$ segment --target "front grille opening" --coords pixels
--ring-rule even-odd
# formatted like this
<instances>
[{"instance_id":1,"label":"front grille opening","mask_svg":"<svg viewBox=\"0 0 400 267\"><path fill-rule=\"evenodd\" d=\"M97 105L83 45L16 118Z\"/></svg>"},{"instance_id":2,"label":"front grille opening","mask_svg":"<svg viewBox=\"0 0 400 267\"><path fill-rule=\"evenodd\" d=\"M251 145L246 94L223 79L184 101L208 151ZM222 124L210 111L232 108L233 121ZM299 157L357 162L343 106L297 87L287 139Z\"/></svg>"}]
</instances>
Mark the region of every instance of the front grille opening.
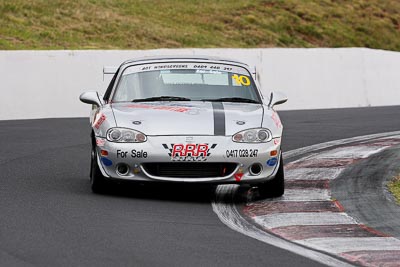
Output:
<instances>
[{"instance_id":1,"label":"front grille opening","mask_svg":"<svg viewBox=\"0 0 400 267\"><path fill-rule=\"evenodd\" d=\"M142 165L145 171L154 176L176 178L195 178L218 177L222 177L230 175L233 173L237 166L237 163L219 163L211 162L213 163L201 162L171 162L169 163L146 163Z\"/></svg>"}]
</instances>

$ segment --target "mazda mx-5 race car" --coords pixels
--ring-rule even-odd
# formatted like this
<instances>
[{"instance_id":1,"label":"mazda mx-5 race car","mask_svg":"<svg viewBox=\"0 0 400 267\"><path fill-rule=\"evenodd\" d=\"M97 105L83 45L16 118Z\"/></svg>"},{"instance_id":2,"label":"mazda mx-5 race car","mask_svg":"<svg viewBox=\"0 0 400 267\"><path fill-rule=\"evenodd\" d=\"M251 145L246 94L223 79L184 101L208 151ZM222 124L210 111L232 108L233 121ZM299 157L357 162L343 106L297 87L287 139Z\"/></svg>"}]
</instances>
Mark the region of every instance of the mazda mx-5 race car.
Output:
<instances>
[{"instance_id":1,"label":"mazda mx-5 race car","mask_svg":"<svg viewBox=\"0 0 400 267\"><path fill-rule=\"evenodd\" d=\"M94 91L82 93L80 101L93 105L91 117L92 132L91 171L90 176L92 191L97 192L105 192L109 182L116 179L121 180L170 182L256 184L261 195L275 197L284 194L284 176L281 146L282 132L283 128L277 112L273 109L274 105L286 102L288 98L280 93L272 93L266 100L262 95L253 78L248 66L239 62L207 57L188 58L170 57L159 57L125 61L116 71L103 97Z\"/></svg>"}]
</instances>

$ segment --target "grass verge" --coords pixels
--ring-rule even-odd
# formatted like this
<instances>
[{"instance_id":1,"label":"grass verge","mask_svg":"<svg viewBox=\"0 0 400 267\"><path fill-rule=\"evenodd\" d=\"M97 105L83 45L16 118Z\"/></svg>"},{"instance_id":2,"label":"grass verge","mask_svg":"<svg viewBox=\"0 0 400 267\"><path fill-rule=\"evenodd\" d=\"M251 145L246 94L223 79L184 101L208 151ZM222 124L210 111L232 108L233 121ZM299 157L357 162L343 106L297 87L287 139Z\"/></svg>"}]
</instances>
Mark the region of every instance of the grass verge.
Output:
<instances>
[{"instance_id":1,"label":"grass verge","mask_svg":"<svg viewBox=\"0 0 400 267\"><path fill-rule=\"evenodd\" d=\"M388 184L388 188L391 193L392 193L396 200L399 205L400 203L400 174L396 176L395 176L392 181Z\"/></svg>"},{"instance_id":2,"label":"grass verge","mask_svg":"<svg viewBox=\"0 0 400 267\"><path fill-rule=\"evenodd\" d=\"M0 49L10 50L19 49L141 49L197 47L366 47L400 51L400 0L395 0L313 0L253 0L176 0L172 1L156 0L140 0L136 1L118 0L0 0Z\"/></svg>"}]
</instances>

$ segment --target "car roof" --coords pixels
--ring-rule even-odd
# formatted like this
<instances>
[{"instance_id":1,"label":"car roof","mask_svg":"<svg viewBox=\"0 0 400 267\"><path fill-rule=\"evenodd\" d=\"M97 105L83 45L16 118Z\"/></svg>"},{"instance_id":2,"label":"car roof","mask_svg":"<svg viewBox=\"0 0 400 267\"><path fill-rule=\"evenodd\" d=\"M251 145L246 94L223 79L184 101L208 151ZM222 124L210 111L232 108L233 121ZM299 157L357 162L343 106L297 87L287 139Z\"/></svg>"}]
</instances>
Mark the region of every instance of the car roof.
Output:
<instances>
[{"instance_id":1,"label":"car roof","mask_svg":"<svg viewBox=\"0 0 400 267\"><path fill-rule=\"evenodd\" d=\"M249 67L249 65L245 63L239 61L231 60L231 59L212 56L150 56L148 57L142 57L131 59L125 61L120 65L125 65L133 63L142 62L147 62L149 63L161 61L182 61L180 60L189 61L207 61L224 63L233 64L231 63L242 65L248 67Z\"/></svg>"}]
</instances>

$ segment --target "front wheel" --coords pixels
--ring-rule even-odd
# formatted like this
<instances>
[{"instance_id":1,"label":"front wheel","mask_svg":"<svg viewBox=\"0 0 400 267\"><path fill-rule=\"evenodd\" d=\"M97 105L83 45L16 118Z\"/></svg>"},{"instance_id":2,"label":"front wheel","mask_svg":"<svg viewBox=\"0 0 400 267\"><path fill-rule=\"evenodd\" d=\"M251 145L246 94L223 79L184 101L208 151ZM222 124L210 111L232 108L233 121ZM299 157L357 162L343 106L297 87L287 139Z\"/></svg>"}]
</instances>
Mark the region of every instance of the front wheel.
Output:
<instances>
[{"instance_id":1,"label":"front wheel","mask_svg":"<svg viewBox=\"0 0 400 267\"><path fill-rule=\"evenodd\" d=\"M90 176L91 188L92 192L100 194L105 193L106 193L107 189L107 183L106 179L102 174L98 165L97 158L97 153L95 148L92 148L91 155L91 167Z\"/></svg>"},{"instance_id":2,"label":"front wheel","mask_svg":"<svg viewBox=\"0 0 400 267\"><path fill-rule=\"evenodd\" d=\"M274 197L279 197L283 195L284 193L285 186L284 185L284 176L283 159L281 154L278 170L274 178L271 180L258 185L259 192L261 197L271 198Z\"/></svg>"}]
</instances>

